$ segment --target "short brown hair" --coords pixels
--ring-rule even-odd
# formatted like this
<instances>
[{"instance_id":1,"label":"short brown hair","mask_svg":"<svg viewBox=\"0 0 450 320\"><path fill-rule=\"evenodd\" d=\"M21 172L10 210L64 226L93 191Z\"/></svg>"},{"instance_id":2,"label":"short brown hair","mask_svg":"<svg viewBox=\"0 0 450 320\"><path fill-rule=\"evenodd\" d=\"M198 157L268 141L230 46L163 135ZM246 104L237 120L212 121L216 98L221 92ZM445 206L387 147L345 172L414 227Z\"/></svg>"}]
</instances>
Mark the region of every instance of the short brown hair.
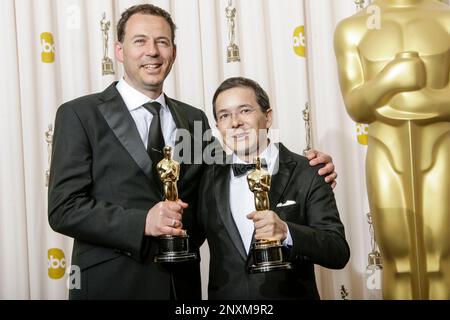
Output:
<instances>
[{"instance_id":1,"label":"short brown hair","mask_svg":"<svg viewBox=\"0 0 450 320\"><path fill-rule=\"evenodd\" d=\"M176 26L173 21L170 14L168 12L161 8L151 4L143 4L141 5L136 5L129 8L123 12L119 21L117 25L117 31L118 41L122 43L124 39L125 33L126 24L130 17L136 14L140 14L157 16L162 17L166 20L169 25L171 29L171 40L174 45Z\"/></svg>"},{"instance_id":2,"label":"short brown hair","mask_svg":"<svg viewBox=\"0 0 450 320\"><path fill-rule=\"evenodd\" d=\"M270 107L270 103L268 95L257 82L251 79L246 78L242 77L233 77L225 80L217 89L213 97L213 102L212 100L213 108L213 113L215 120L217 120L217 116L215 108L216 104L216 100L220 93L227 90L238 87L245 88L249 88L253 90L255 94L257 102L263 112L266 112Z\"/></svg>"}]
</instances>

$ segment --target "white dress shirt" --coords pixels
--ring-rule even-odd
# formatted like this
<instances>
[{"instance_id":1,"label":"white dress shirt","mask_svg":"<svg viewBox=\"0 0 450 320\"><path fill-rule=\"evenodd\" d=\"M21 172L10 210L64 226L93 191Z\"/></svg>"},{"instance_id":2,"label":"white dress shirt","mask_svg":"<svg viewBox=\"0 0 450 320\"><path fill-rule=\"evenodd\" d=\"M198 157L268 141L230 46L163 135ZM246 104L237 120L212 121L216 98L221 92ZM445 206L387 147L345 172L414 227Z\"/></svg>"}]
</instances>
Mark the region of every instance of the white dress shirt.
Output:
<instances>
[{"instance_id":1,"label":"white dress shirt","mask_svg":"<svg viewBox=\"0 0 450 320\"><path fill-rule=\"evenodd\" d=\"M247 253L249 253L254 230L254 222L246 217L250 213L255 211L254 194L249 190L247 179L247 175L243 175L239 177L235 177L231 168L230 171L231 176L230 183L230 197L229 202L232 215ZM260 158L265 160L268 166L267 171L272 175L275 168L278 169L278 163L279 149L271 142L266 149L261 153ZM292 246L293 242L288 228L288 236L283 242L283 246ZM246 163L234 154L233 154L233 163Z\"/></svg>"},{"instance_id":2,"label":"white dress shirt","mask_svg":"<svg viewBox=\"0 0 450 320\"><path fill-rule=\"evenodd\" d=\"M161 128L166 146L171 146L172 148L175 146L177 130L175 122L169 109L166 103L164 93L163 93L155 100L151 99L131 86L123 78L117 83L116 87L123 99L136 125L145 148L147 148L149 130L153 115L148 110L143 107L144 104L155 101L161 104L160 114Z\"/></svg>"}]
</instances>

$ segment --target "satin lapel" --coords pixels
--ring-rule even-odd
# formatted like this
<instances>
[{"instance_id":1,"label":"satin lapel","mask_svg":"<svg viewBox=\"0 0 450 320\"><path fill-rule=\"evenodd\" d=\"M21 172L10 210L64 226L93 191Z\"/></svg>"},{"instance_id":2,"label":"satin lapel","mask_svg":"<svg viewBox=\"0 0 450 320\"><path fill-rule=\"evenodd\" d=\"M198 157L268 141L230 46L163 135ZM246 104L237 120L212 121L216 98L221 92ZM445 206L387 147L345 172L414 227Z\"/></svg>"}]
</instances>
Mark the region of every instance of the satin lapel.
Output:
<instances>
[{"instance_id":1,"label":"satin lapel","mask_svg":"<svg viewBox=\"0 0 450 320\"><path fill-rule=\"evenodd\" d=\"M165 99L168 107L174 119L176 125L178 129L184 129L189 130L189 124L187 114L186 114L184 109L171 99L165 95Z\"/></svg>"},{"instance_id":2,"label":"satin lapel","mask_svg":"<svg viewBox=\"0 0 450 320\"><path fill-rule=\"evenodd\" d=\"M154 182L154 177L152 173L152 162L147 152L136 127L135 123L122 98L115 87L115 83L114 83L104 91L104 103L97 106L103 116L111 129L120 142L147 177Z\"/></svg>"},{"instance_id":3,"label":"satin lapel","mask_svg":"<svg viewBox=\"0 0 450 320\"><path fill-rule=\"evenodd\" d=\"M292 158L289 151L281 144L278 144L279 150L278 169L277 173L272 176L271 187L269 193L270 210L273 210L280 201L283 195L285 190L288 185L291 178L296 165L296 163ZM274 171L276 171L276 167Z\"/></svg>"},{"instance_id":4,"label":"satin lapel","mask_svg":"<svg viewBox=\"0 0 450 320\"><path fill-rule=\"evenodd\" d=\"M214 176L214 194L220 217L234 245L243 259L246 260L247 258L247 254L236 225L234 220L232 216L229 204L230 192L230 165L215 165Z\"/></svg>"},{"instance_id":5,"label":"satin lapel","mask_svg":"<svg viewBox=\"0 0 450 320\"><path fill-rule=\"evenodd\" d=\"M172 116L176 126L177 126L177 130L187 130L189 133L189 124L187 116L183 108L174 101L168 97L164 96L166 100L167 106ZM177 160L180 161L180 176L179 183L181 187L184 180L183 178L189 168L183 161ZM182 154L179 155L184 159L184 155L183 153L188 150L182 149ZM173 153L180 154L176 147ZM190 133L191 137L191 149L192 147L192 136ZM177 139L179 136L179 132L177 132ZM174 143L178 145L178 140ZM189 151L192 152L192 149Z\"/></svg>"},{"instance_id":6,"label":"satin lapel","mask_svg":"<svg viewBox=\"0 0 450 320\"><path fill-rule=\"evenodd\" d=\"M189 120L184 108L175 101L166 96L165 95L165 100L173 118L177 128L177 130L186 130L186 132L189 132L190 138L190 150L183 149L180 155L184 160L184 152L190 152L191 156L189 158L192 162L194 161L192 156L195 151L195 145L196 141L194 141L192 132L189 131ZM181 188L184 180L183 178L189 168L189 164L187 164L180 160L180 175L179 179ZM180 153L179 152L176 147L176 154ZM179 132L177 132L177 136L179 137ZM178 144L178 141L175 142Z\"/></svg>"}]
</instances>

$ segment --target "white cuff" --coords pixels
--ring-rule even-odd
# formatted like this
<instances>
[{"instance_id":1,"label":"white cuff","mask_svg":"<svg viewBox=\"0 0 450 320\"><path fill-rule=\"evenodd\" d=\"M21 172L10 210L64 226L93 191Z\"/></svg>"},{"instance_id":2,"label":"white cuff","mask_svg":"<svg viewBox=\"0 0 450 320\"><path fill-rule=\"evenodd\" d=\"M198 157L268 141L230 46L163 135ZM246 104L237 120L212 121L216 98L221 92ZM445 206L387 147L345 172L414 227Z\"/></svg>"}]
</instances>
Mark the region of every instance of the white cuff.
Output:
<instances>
[{"instance_id":1,"label":"white cuff","mask_svg":"<svg viewBox=\"0 0 450 320\"><path fill-rule=\"evenodd\" d=\"M293 241L289 230L289 226L288 229L287 235L286 239L283 241L282 245L285 247L292 247L293 245Z\"/></svg>"}]
</instances>

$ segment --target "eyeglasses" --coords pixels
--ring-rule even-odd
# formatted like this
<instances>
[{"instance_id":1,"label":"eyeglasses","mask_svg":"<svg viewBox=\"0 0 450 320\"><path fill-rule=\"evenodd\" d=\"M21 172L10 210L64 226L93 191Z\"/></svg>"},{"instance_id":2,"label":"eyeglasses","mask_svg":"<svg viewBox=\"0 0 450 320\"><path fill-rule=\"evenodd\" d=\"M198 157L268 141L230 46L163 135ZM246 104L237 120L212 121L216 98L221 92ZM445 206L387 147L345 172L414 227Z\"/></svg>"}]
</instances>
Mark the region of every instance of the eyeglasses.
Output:
<instances>
[{"instance_id":1,"label":"eyeglasses","mask_svg":"<svg viewBox=\"0 0 450 320\"><path fill-rule=\"evenodd\" d=\"M233 112L224 111L219 113L217 121L220 123L227 123L231 121L235 117L243 118L247 117L251 115L255 112L255 108L254 108L250 106L241 106L237 111Z\"/></svg>"}]
</instances>

